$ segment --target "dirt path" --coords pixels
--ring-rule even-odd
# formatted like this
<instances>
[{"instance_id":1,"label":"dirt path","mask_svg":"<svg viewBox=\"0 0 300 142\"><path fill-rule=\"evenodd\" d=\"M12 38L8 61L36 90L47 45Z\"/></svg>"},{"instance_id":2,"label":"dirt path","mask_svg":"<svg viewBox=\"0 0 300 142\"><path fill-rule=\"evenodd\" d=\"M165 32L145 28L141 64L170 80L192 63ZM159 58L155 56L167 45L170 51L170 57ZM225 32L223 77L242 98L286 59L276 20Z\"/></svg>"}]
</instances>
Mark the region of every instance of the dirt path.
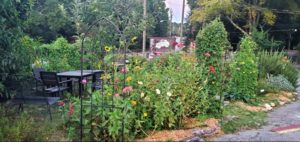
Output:
<instances>
[{"instance_id":1,"label":"dirt path","mask_svg":"<svg viewBox=\"0 0 300 142\"><path fill-rule=\"evenodd\" d=\"M225 135L216 139L216 141L300 141L300 131L287 133L283 134L279 134L271 131L272 128L286 126L292 124L300 124L300 87L297 88L298 96L298 101L292 103L277 109L276 109L268 114L267 124L260 129L244 131L233 134ZM298 80L298 87L300 84L300 80Z\"/></svg>"}]
</instances>

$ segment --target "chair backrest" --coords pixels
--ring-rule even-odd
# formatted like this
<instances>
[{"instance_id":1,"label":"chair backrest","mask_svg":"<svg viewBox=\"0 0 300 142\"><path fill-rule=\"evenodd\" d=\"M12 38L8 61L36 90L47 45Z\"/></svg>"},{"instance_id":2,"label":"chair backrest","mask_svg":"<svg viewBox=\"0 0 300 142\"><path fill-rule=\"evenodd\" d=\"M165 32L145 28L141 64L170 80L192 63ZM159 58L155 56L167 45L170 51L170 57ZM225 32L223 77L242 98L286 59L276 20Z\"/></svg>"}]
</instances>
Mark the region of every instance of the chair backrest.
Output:
<instances>
[{"instance_id":1,"label":"chair backrest","mask_svg":"<svg viewBox=\"0 0 300 142\"><path fill-rule=\"evenodd\" d=\"M96 83L97 82L101 81L101 74L103 73L97 73L99 72L95 73L94 74Z\"/></svg>"},{"instance_id":2,"label":"chair backrest","mask_svg":"<svg viewBox=\"0 0 300 142\"><path fill-rule=\"evenodd\" d=\"M35 68L32 70L34 78L39 81L41 81L41 79L40 72L45 71L43 68Z\"/></svg>"},{"instance_id":3,"label":"chair backrest","mask_svg":"<svg viewBox=\"0 0 300 142\"><path fill-rule=\"evenodd\" d=\"M41 73L40 71L40 76L42 81L45 86L55 86L59 85L57 74L56 72L50 72L42 71Z\"/></svg>"}]
</instances>

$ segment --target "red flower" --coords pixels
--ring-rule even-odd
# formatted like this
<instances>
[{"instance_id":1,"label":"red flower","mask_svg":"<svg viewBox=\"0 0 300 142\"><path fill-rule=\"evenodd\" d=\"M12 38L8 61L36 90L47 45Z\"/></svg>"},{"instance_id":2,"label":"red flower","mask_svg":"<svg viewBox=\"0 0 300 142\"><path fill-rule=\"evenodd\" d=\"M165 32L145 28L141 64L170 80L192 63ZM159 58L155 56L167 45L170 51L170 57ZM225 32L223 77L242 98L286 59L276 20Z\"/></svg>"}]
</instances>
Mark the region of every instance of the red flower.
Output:
<instances>
[{"instance_id":1,"label":"red flower","mask_svg":"<svg viewBox=\"0 0 300 142\"><path fill-rule=\"evenodd\" d=\"M121 95L117 94L114 94L115 97L119 97Z\"/></svg>"},{"instance_id":2,"label":"red flower","mask_svg":"<svg viewBox=\"0 0 300 142\"><path fill-rule=\"evenodd\" d=\"M65 105L64 101L59 101L58 104L60 106L64 106Z\"/></svg>"},{"instance_id":3,"label":"red flower","mask_svg":"<svg viewBox=\"0 0 300 142\"><path fill-rule=\"evenodd\" d=\"M122 92L125 94L125 93L129 93L133 91L133 88L130 86L123 88Z\"/></svg>"},{"instance_id":4,"label":"red flower","mask_svg":"<svg viewBox=\"0 0 300 142\"><path fill-rule=\"evenodd\" d=\"M214 67L213 66L209 66L209 72L211 73L215 73L216 71Z\"/></svg>"},{"instance_id":5,"label":"red flower","mask_svg":"<svg viewBox=\"0 0 300 142\"><path fill-rule=\"evenodd\" d=\"M68 113L69 117L73 115L75 110L74 106L71 102L69 105L69 112Z\"/></svg>"},{"instance_id":6,"label":"red flower","mask_svg":"<svg viewBox=\"0 0 300 142\"><path fill-rule=\"evenodd\" d=\"M123 67L120 72L124 74L128 72L128 69L125 67Z\"/></svg>"},{"instance_id":7,"label":"red flower","mask_svg":"<svg viewBox=\"0 0 300 142\"><path fill-rule=\"evenodd\" d=\"M211 54L207 52L207 53L204 54L204 56L209 57L211 56Z\"/></svg>"}]
</instances>

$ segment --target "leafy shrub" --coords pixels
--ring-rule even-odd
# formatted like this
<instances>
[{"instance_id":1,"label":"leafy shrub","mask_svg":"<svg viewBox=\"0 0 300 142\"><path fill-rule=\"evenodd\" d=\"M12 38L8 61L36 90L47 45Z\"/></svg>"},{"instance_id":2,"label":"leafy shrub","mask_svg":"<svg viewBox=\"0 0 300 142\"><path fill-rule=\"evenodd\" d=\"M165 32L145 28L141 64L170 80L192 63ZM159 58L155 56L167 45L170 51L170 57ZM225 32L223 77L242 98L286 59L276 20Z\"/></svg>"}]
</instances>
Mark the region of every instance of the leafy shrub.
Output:
<instances>
[{"instance_id":1,"label":"leafy shrub","mask_svg":"<svg viewBox=\"0 0 300 142\"><path fill-rule=\"evenodd\" d=\"M280 50L280 46L281 48L283 43L280 41L275 41L272 39L271 41L268 36L268 32L262 31L257 31L257 30L253 32L252 37L255 42L256 42L259 49L259 50L272 51L276 50Z\"/></svg>"},{"instance_id":2,"label":"leafy shrub","mask_svg":"<svg viewBox=\"0 0 300 142\"><path fill-rule=\"evenodd\" d=\"M223 88L224 84L223 83L223 77L222 73L224 70L223 66L223 62L224 50L228 47L229 43L227 39L227 33L222 22L218 18L209 24L202 30L198 34L196 38L196 52L199 64L204 64L204 69L201 76L207 76L207 78L204 77L199 79L203 79L207 81L207 87L204 89L207 89L209 95L210 105L208 106L209 110L208 111L213 114L218 114L217 112L221 110L221 105L219 105L221 100L215 98L222 98Z\"/></svg>"},{"instance_id":3,"label":"leafy shrub","mask_svg":"<svg viewBox=\"0 0 300 142\"><path fill-rule=\"evenodd\" d=\"M283 52L268 52L264 51L258 53L258 57L259 73L259 78L264 79L266 78L268 74L275 75L275 76L280 75L282 75L290 82L295 86L298 78L298 71L296 67L293 64L287 57Z\"/></svg>"},{"instance_id":4,"label":"leafy shrub","mask_svg":"<svg viewBox=\"0 0 300 142\"><path fill-rule=\"evenodd\" d=\"M80 51L79 47L69 44L67 40L63 38L57 38L53 43L49 44L44 44L34 50L38 51L37 52L37 58L34 64L36 66L41 66L47 69L48 70L54 70L58 71L65 70L78 69L80 64Z\"/></svg>"},{"instance_id":5,"label":"leafy shrub","mask_svg":"<svg viewBox=\"0 0 300 142\"><path fill-rule=\"evenodd\" d=\"M124 79L124 74L119 72L115 74L114 81L109 83L114 85L109 86L105 85L104 93L97 92L92 95L93 99L93 104L97 106L107 102L104 104L111 104L110 100L113 100L113 105L124 107L124 111L117 108L113 109L107 108L107 109L99 107L91 112L90 107L86 107L84 110L84 118L90 118L84 120L84 126L91 125L93 128L91 133L93 140L98 140L102 139L111 140L121 140L122 124L123 119L125 128L124 131L126 140L130 140L137 136L144 135L148 130L173 128L180 127L184 117L191 116L196 116L207 111L208 107L207 92L202 88L205 88L205 83L199 83L199 78L202 78L201 67L197 67L196 59L193 55L177 53L164 55L143 64L132 64L126 67L129 70ZM79 100L75 98L72 101L75 111L73 115L67 118L67 126L72 126L68 129L72 131L79 127ZM123 88L123 81L127 82L125 88ZM84 104L89 104L92 102L85 100ZM116 91L111 91L113 86ZM109 81L108 77L103 79ZM75 137L77 132L75 130Z\"/></svg>"},{"instance_id":6,"label":"leafy shrub","mask_svg":"<svg viewBox=\"0 0 300 142\"><path fill-rule=\"evenodd\" d=\"M283 75L273 76L272 75L268 77L266 81L266 88L267 86L266 90L270 92L283 91L295 91L295 88Z\"/></svg>"},{"instance_id":7,"label":"leafy shrub","mask_svg":"<svg viewBox=\"0 0 300 142\"><path fill-rule=\"evenodd\" d=\"M254 98L256 93L258 76L257 61L254 52L255 47L256 49L256 43L249 37L247 37L241 40L240 51L238 51L234 58L232 66L232 78L230 84L230 91L236 95L235 98L241 100L248 101L253 98Z\"/></svg>"}]
</instances>

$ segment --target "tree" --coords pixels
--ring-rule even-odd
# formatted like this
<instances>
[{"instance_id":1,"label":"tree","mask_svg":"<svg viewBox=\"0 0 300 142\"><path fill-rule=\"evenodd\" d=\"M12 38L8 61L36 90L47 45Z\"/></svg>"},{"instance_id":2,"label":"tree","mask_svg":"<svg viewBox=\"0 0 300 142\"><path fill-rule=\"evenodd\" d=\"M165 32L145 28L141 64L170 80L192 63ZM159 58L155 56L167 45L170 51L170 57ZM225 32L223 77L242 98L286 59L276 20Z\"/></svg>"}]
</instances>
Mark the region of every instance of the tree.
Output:
<instances>
[{"instance_id":1,"label":"tree","mask_svg":"<svg viewBox=\"0 0 300 142\"><path fill-rule=\"evenodd\" d=\"M192 21L205 22L220 16L224 17L236 28L246 35L256 29L259 24L260 23L264 23L269 25L273 25L276 21L276 17L274 13L270 10L266 8L261 8L266 5L266 0L259 1L257 0L198 0L198 2L199 8L194 10L193 9L193 14L191 18ZM244 25L240 25L238 24L233 20L237 19L241 19L239 18L245 18L247 22L248 23ZM263 19L263 21L260 20Z\"/></svg>"},{"instance_id":2,"label":"tree","mask_svg":"<svg viewBox=\"0 0 300 142\"><path fill-rule=\"evenodd\" d=\"M23 30L22 31L23 24L23 20L26 20L27 16L28 6L28 1L24 0L0 0L0 52L0 59L1 63L0 70L0 97L3 90L3 86L6 87L10 85L8 84L14 81L19 77L15 74L25 74L29 72L30 66L31 57L27 48L23 48L22 44Z\"/></svg>"},{"instance_id":3,"label":"tree","mask_svg":"<svg viewBox=\"0 0 300 142\"><path fill-rule=\"evenodd\" d=\"M148 12L148 17L155 20L152 22L154 23L153 27L149 27L148 32L150 36L156 36L163 37L168 36L169 26L170 22L169 21L169 17L168 13L169 9L167 8L166 7L165 0L148 0L147 4L148 6L147 8Z\"/></svg>"},{"instance_id":4,"label":"tree","mask_svg":"<svg viewBox=\"0 0 300 142\"><path fill-rule=\"evenodd\" d=\"M69 39L71 37L76 34L75 23L71 18L71 14L72 4L74 3L73 0L68 2L60 0L34 0L32 4L32 8L31 9L29 18L26 22L26 26L25 31L27 33L32 37L36 38L40 38L45 42L49 43L54 40L58 37L61 36L65 37Z\"/></svg>"}]
</instances>

